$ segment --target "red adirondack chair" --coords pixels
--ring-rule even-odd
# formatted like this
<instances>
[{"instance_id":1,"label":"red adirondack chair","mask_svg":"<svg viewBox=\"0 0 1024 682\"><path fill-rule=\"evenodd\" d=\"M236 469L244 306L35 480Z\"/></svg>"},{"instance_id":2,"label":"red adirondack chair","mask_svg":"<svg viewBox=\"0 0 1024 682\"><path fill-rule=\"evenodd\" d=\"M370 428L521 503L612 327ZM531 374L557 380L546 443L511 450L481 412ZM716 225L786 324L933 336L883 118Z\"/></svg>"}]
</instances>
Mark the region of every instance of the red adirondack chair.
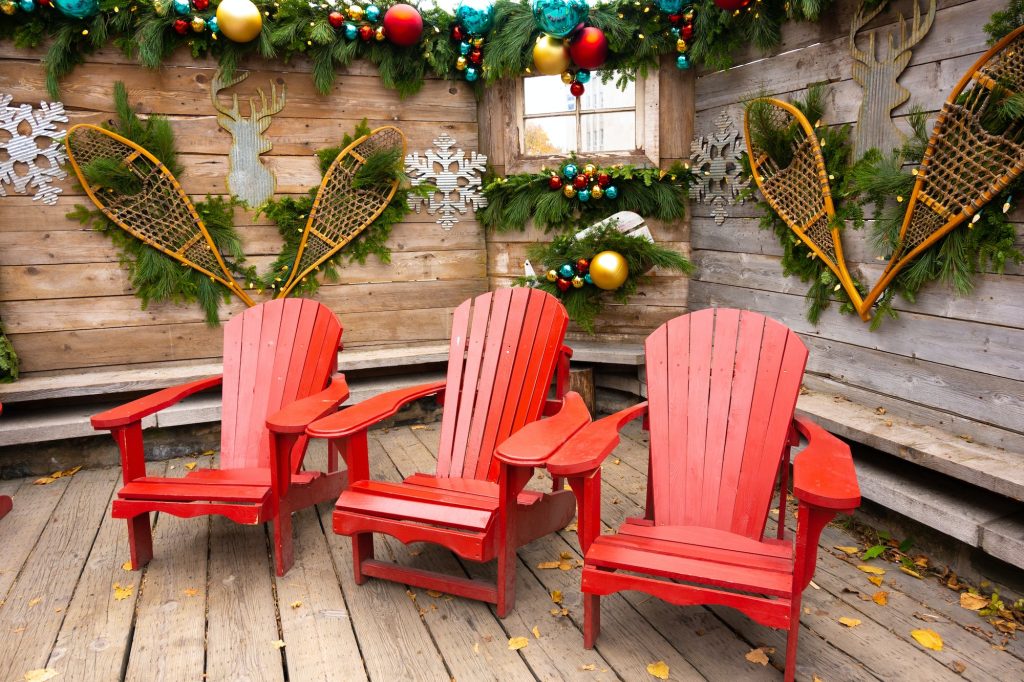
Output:
<instances>
[{"instance_id":1,"label":"red adirondack chair","mask_svg":"<svg viewBox=\"0 0 1024 682\"><path fill-rule=\"evenodd\" d=\"M13 506L12 499L10 496L2 495L0 498L0 518L1 520L6 514L10 512ZM0 404L0 413L2 413L2 404Z\"/></svg>"},{"instance_id":2,"label":"red adirondack chair","mask_svg":"<svg viewBox=\"0 0 1024 682\"><path fill-rule=\"evenodd\" d=\"M534 468L548 453L529 446L522 465L508 468L493 458L495 446L521 427L560 407L558 414L541 422L542 428L565 439L590 420L580 396L569 392L563 401L546 400L557 367L556 396L564 395L571 350L562 345L568 321L564 307L554 297L535 289L519 288L484 294L461 304L454 313L447 379L380 395L311 424L308 434L331 439L348 463L349 482L338 500L334 516L334 532L352 537L355 581L360 584L372 576L494 603L502 618L514 604L515 548L565 526L573 516L574 498L558 481L550 494L524 490ZM418 473L397 484L369 479L367 428L396 413L402 405L430 394L444 399L437 469L433 475ZM426 541L441 545L467 559L484 562L498 557L498 584L435 573L374 559L372 533L386 533L405 543Z\"/></svg>"},{"instance_id":3,"label":"red adirondack chair","mask_svg":"<svg viewBox=\"0 0 1024 682\"><path fill-rule=\"evenodd\" d=\"M793 416L808 351L796 334L777 322L755 313L724 309L710 309L676 318L658 328L645 341L649 401L592 423L579 432L545 462L552 476L566 476L579 500L579 538L586 558L583 573L585 647L592 648L600 630L599 597L624 590L642 591L678 605L713 604L735 607L763 625L787 629L786 680L793 680L802 593L814 574L820 530L839 512L851 512L859 505L860 495L849 447L810 421ZM646 518L629 520L613 535L600 534L600 462L619 444L618 432L626 423L642 415L651 434ZM786 535L782 517L776 538L764 536L769 507L777 486L785 515L790 447L799 443L800 434L810 443L794 460L793 493L799 503L795 538ZM537 447L553 447L549 440Z\"/></svg>"},{"instance_id":4,"label":"red adirondack chair","mask_svg":"<svg viewBox=\"0 0 1024 682\"><path fill-rule=\"evenodd\" d=\"M120 448L124 483L113 504L113 518L127 518L132 568L138 570L153 557L149 511L183 517L219 514L244 525L274 521L275 566L278 575L284 575L293 563L291 512L336 498L344 484L344 473L339 471L336 452L329 451L327 472L302 470L308 437L304 433L309 423L332 412L348 397L348 388L342 375L331 378L337 368L337 353L341 345L342 327L330 309L316 301L284 298L250 308L224 325L224 375L168 388L92 417L92 425L99 430L109 430ZM221 456L219 469L195 469L181 479L146 476L141 420L193 394L222 384Z\"/></svg>"}]
</instances>

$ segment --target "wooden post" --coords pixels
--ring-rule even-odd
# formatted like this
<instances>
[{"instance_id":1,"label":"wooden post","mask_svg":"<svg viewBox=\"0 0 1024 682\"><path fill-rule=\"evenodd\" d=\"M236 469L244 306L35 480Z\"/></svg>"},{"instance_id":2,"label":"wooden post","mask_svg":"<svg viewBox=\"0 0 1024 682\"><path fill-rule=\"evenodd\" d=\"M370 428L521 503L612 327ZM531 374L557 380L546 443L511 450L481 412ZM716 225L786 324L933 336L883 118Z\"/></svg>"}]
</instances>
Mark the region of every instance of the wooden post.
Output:
<instances>
[{"instance_id":1,"label":"wooden post","mask_svg":"<svg viewBox=\"0 0 1024 682\"><path fill-rule=\"evenodd\" d=\"M592 368L572 368L570 372L569 390L579 393L591 415L595 410L595 386Z\"/></svg>"}]
</instances>

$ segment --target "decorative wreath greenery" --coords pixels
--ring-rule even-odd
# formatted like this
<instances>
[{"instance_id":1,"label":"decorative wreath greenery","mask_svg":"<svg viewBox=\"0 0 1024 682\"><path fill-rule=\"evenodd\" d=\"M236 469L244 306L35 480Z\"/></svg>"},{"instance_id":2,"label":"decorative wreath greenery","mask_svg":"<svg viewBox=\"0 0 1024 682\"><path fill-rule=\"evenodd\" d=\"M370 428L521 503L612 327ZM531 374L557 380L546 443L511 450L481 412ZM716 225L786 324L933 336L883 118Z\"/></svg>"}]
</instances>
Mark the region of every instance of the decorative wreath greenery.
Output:
<instances>
[{"instance_id":1,"label":"decorative wreath greenery","mask_svg":"<svg viewBox=\"0 0 1024 682\"><path fill-rule=\"evenodd\" d=\"M423 38L413 47L401 47L388 42L349 40L328 22L329 4L301 0L259 0L256 4L264 15L263 33L251 43L239 44L205 30L180 36L171 26L180 17L167 10L168 0L98 0L99 12L88 19L76 19L63 14L50 4L0 17L0 38L12 38L17 47L30 48L50 41L45 61L48 89L54 98L58 97L59 82L96 49L110 43L154 69L179 47L187 47L196 58L212 54L229 75L244 55L256 53L267 59L289 60L300 54L311 59L314 82L321 93L329 92L336 68L364 58L377 66L383 83L405 95L418 91L428 74L452 79L463 76L455 67L457 44L449 37L454 18L449 12L435 7L420 10L424 21ZM688 52L693 62L715 70L730 66L732 54L752 44L765 52L779 43L783 23L792 20L816 21L832 4L832 0L759 0L740 12L721 11L711 0L694 0L694 34ZM588 22L606 32L610 50L602 72L607 78L616 70L625 81L656 67L661 54L676 54L677 38L670 33L667 17L653 0L613 0L596 4L591 10ZM527 1L496 0L492 27L484 37L483 77L478 84L525 73L531 67L533 43L539 34ZM215 16L218 2L211 2L206 10L191 12L207 20ZM381 0L373 3L383 12L399 0Z\"/></svg>"},{"instance_id":2,"label":"decorative wreath greenery","mask_svg":"<svg viewBox=\"0 0 1024 682\"><path fill-rule=\"evenodd\" d=\"M671 249L658 245L643 236L625 234L619 231L614 220L608 220L578 238L574 235L559 235L551 243L534 243L528 250L528 256L539 272L539 277L518 277L515 284L537 287L561 299L571 319L587 332L593 334L596 317L602 312L608 293L618 302L625 304L636 293L645 273L656 267L688 274L693 270L692 264L681 254ZM614 251L623 256L628 266L628 277L621 287L609 293L591 284L570 288L563 292L543 274L550 270L556 270L565 263L575 263L581 259L589 260L602 251Z\"/></svg>"},{"instance_id":3,"label":"decorative wreath greenery","mask_svg":"<svg viewBox=\"0 0 1024 682\"><path fill-rule=\"evenodd\" d=\"M19 362L18 357L10 341L6 336L2 321L0 321L0 383L9 383L14 381L18 378L19 370Z\"/></svg>"},{"instance_id":4,"label":"decorative wreath greenery","mask_svg":"<svg viewBox=\"0 0 1024 682\"><path fill-rule=\"evenodd\" d=\"M499 231L523 230L530 220L547 231L578 230L620 211L632 211L646 218L652 217L665 221L679 220L685 216L689 187L697 180L690 167L677 163L667 170L640 168L630 165L621 165L597 169L599 173L607 174L618 191L615 198L592 199L586 202L566 197L560 189L553 189L549 184L552 175L564 178L566 166L572 165L582 171L584 167L573 154L555 170L544 169L540 172L489 178L482 191L489 204L476 214L478 219L487 228Z\"/></svg>"}]
</instances>

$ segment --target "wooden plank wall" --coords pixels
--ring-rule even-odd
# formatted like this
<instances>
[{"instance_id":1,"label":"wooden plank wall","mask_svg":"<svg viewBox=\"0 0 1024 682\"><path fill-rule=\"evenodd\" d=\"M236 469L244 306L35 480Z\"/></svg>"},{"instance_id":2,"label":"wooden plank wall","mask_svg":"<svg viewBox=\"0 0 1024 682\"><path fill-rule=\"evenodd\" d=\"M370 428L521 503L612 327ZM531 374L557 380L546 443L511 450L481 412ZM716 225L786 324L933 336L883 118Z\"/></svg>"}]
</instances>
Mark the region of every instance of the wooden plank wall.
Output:
<instances>
[{"instance_id":1,"label":"wooden plank wall","mask_svg":"<svg viewBox=\"0 0 1024 682\"><path fill-rule=\"evenodd\" d=\"M655 328L667 320L686 312L688 279L676 273L666 273L655 270L628 306L610 301L596 323L597 339L608 341L640 341ZM666 168L675 162L689 159L693 117L687 114L692 104L694 77L687 72L680 72L674 65L674 59L665 58L658 73L660 93L659 119L661 168ZM481 103L479 116L482 148L495 172L505 175L507 155L516 153L514 139L506 133L516 130L517 123L510 115L511 107L501 105L514 97L511 83L503 83L487 91ZM550 241L551 236L534 227L523 232L487 232L487 266L491 288L511 285L514 277L521 276L528 246L536 241ZM689 217L673 224L648 221L656 241L689 255ZM595 339L572 324L569 333L570 338Z\"/></svg>"},{"instance_id":2,"label":"wooden plank wall","mask_svg":"<svg viewBox=\"0 0 1024 682\"><path fill-rule=\"evenodd\" d=\"M86 197L75 194L69 177L57 205L51 207L14 193L0 200L0 315L20 356L25 375L216 358L220 355L221 329L206 326L197 306L155 305L142 311L108 239L63 216ZM247 97L272 82L287 86L287 104L266 133L275 147L262 158L276 171L279 194L300 194L320 182L314 151L337 142L365 116L373 126L395 123L406 133L410 150L423 151L445 129L466 149L477 149L476 98L462 84L428 80L420 94L405 100L381 86L372 67L358 65L339 76L330 95L317 96L306 63L283 64L254 61L243 66L253 71L247 80L229 90ZM482 229L469 215L447 232L425 214L412 214L407 222L395 227L391 240L392 263L386 266L372 256L365 265L344 265L341 284L323 286L318 297L336 310L345 327L345 346L435 341L447 338L452 308L464 299L487 290L485 247ZM149 71L113 50L102 50L62 83L62 98L72 123L105 121L111 114L113 81L123 80L142 112L170 116L186 172L180 179L189 195L224 194L230 135L217 126L208 88L216 66L178 53L160 71ZM0 43L0 92L13 94L14 103L47 101L39 53L31 53ZM276 227L265 219L253 222L253 212L239 210L235 219L251 262L264 271L280 248ZM243 308L235 300L222 312L225 318Z\"/></svg>"},{"instance_id":3,"label":"wooden plank wall","mask_svg":"<svg viewBox=\"0 0 1024 682\"><path fill-rule=\"evenodd\" d=\"M758 229L758 210L750 204L731 208L731 218L717 227L706 206L694 205L691 232L694 259L699 269L689 286L689 307L730 306L753 309L775 318L799 331L810 348L808 386L880 408L919 423L943 428L962 437L1024 453L1024 270L1013 266L1003 275L980 275L973 295L958 299L947 285L931 284L914 305L898 300L899 320L887 320L876 333L854 316L840 316L833 307L815 327L805 320L805 283L782 276L780 247L772 234ZM714 130L714 119L724 110L740 125L743 96L763 91L788 99L801 93L809 82L829 82L828 125L855 121L862 93L852 78L847 34L857 1L841 0L822 23L787 25L776 57L762 61L752 52L747 63L724 72L704 74L697 78L695 129L698 136ZM983 27L992 13L1005 5L1004 0L940 0L934 28L916 48L900 82L912 92L911 101L895 112L904 118L913 102L937 111L957 80L987 47ZM868 243L867 232L845 231L844 246L850 266L863 281L873 284L884 266ZM895 10L911 15L911 0L900 0L870 25L888 30L895 21ZM1024 246L1024 210L1013 213Z\"/></svg>"}]
</instances>

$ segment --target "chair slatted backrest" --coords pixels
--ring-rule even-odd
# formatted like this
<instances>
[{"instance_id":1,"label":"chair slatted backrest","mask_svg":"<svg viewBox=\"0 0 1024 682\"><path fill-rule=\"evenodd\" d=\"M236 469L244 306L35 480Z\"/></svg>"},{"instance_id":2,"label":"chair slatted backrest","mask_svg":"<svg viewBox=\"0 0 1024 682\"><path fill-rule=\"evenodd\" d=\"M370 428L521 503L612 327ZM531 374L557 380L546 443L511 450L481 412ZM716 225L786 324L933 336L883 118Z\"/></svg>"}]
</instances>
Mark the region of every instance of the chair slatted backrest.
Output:
<instances>
[{"instance_id":1,"label":"chair slatted backrest","mask_svg":"<svg viewBox=\"0 0 1024 682\"><path fill-rule=\"evenodd\" d=\"M327 306L311 300L295 298L270 301L248 309L228 322L224 330L224 361L221 468L269 467L269 438L266 419L287 404L322 390L337 369L337 354L340 344L342 328L336 316ZM306 442L303 437L292 451L293 472L300 470Z\"/></svg>"},{"instance_id":2,"label":"chair slatted backrest","mask_svg":"<svg viewBox=\"0 0 1024 682\"><path fill-rule=\"evenodd\" d=\"M437 471L437 476L497 480L498 464L493 455L496 445L526 424L540 418L556 366L568 324L565 307L554 297L535 288L498 289L465 302L454 311Z\"/></svg>"},{"instance_id":3,"label":"chair slatted backrest","mask_svg":"<svg viewBox=\"0 0 1024 682\"><path fill-rule=\"evenodd\" d=\"M650 414L651 479L655 524L709 527L761 539L781 460L793 417L808 351L797 335L780 323L755 313L730 309L708 309L673 319L660 327L646 339L646 360Z\"/></svg>"}]
</instances>

